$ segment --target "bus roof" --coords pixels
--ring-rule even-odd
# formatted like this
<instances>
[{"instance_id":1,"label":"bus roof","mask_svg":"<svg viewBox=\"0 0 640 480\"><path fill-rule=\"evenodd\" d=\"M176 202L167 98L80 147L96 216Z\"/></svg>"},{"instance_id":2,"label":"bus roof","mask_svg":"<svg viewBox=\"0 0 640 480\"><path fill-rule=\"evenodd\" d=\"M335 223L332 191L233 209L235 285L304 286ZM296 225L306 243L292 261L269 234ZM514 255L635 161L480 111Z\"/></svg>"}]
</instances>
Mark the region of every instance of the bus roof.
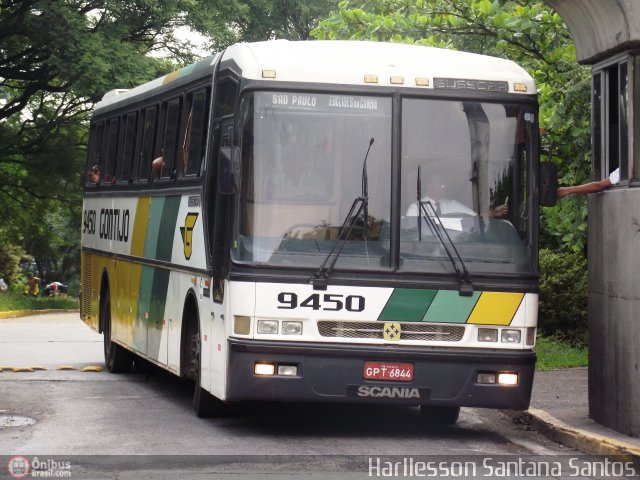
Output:
<instances>
[{"instance_id":1,"label":"bus roof","mask_svg":"<svg viewBox=\"0 0 640 480\"><path fill-rule=\"evenodd\" d=\"M240 67L244 78L259 79L275 75L272 79L277 81L310 82L357 85L372 83L380 85L433 88L435 78L495 81L505 81L510 83L509 92L514 93L513 83L523 83L528 87L525 93L536 94L532 77L521 67L509 60L465 52L417 45L363 41L298 41L276 40L265 42L235 44L228 48L222 59L233 58Z\"/></svg>"},{"instance_id":2,"label":"bus roof","mask_svg":"<svg viewBox=\"0 0 640 480\"><path fill-rule=\"evenodd\" d=\"M261 80L352 85L373 85L432 89L444 80L450 81L447 88L474 90L489 90L487 83L508 83L508 91L500 90L504 93L536 94L534 80L523 68L509 60L465 52L416 45L363 41L299 41L275 40L262 42L234 44L226 49L221 60L233 60L241 70L243 78ZM218 55L215 55L128 91L109 92L96 106L96 110L136 97L159 87L179 82L188 82L209 73Z\"/></svg>"}]
</instances>

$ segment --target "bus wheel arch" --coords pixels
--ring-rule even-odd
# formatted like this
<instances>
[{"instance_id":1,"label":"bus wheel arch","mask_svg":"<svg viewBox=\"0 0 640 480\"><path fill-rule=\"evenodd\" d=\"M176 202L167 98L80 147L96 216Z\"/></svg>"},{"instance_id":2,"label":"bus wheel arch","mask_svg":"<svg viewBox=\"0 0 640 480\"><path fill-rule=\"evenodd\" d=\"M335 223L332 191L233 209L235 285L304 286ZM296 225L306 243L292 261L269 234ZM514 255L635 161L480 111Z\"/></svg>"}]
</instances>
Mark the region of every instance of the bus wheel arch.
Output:
<instances>
[{"instance_id":1,"label":"bus wheel arch","mask_svg":"<svg viewBox=\"0 0 640 480\"><path fill-rule=\"evenodd\" d=\"M201 326L196 297L194 291L189 291L185 299L185 303L183 311L181 340L181 364L180 368L181 376L191 379L194 383L194 389L192 405L197 416L203 418L217 416L221 415L224 410L224 406L223 402L217 399L201 386L201 367L202 357Z\"/></svg>"},{"instance_id":2,"label":"bus wheel arch","mask_svg":"<svg viewBox=\"0 0 640 480\"><path fill-rule=\"evenodd\" d=\"M133 355L125 348L111 340L111 312L110 285L107 271L105 270L102 275L100 291L99 312L99 330L103 335L103 346L106 369L112 373L123 373L129 371L132 365Z\"/></svg>"}]
</instances>

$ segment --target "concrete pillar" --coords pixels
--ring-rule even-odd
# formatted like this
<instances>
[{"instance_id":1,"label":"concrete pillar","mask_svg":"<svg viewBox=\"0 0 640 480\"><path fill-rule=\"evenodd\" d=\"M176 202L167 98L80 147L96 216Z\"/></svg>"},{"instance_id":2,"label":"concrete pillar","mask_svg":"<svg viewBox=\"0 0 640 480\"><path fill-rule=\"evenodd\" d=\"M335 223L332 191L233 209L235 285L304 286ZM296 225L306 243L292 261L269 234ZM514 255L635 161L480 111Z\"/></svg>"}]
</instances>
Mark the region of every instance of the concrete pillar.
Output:
<instances>
[{"instance_id":1,"label":"concrete pillar","mask_svg":"<svg viewBox=\"0 0 640 480\"><path fill-rule=\"evenodd\" d=\"M588 244L589 286L589 413L595 421L628 435L640 437L640 0L544 0L560 14L571 32L576 46L577 57L580 62L593 65L594 88L598 93L592 96L594 119L592 138L595 177L603 178L616 168L621 168L621 185L602 193L591 195L588 202L589 230Z\"/></svg>"},{"instance_id":2,"label":"concrete pillar","mask_svg":"<svg viewBox=\"0 0 640 480\"><path fill-rule=\"evenodd\" d=\"M628 435L640 437L640 189L623 188L592 195L588 199L589 217L589 304L588 308L589 328L589 413L591 418L600 423Z\"/></svg>"}]
</instances>

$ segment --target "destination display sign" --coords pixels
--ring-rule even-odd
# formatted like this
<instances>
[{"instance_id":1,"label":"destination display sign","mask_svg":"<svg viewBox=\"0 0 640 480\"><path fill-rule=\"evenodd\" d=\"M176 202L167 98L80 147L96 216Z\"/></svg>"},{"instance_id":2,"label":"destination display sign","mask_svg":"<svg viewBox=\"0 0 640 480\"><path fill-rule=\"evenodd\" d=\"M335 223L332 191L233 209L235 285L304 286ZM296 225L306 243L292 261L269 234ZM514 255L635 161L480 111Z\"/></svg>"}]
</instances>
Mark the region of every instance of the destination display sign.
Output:
<instances>
[{"instance_id":1,"label":"destination display sign","mask_svg":"<svg viewBox=\"0 0 640 480\"><path fill-rule=\"evenodd\" d=\"M281 108L301 110L317 110L325 112L332 111L376 111L383 109L380 98L371 96L319 94L284 92L265 92L257 95L259 102L260 108L276 107Z\"/></svg>"}]
</instances>

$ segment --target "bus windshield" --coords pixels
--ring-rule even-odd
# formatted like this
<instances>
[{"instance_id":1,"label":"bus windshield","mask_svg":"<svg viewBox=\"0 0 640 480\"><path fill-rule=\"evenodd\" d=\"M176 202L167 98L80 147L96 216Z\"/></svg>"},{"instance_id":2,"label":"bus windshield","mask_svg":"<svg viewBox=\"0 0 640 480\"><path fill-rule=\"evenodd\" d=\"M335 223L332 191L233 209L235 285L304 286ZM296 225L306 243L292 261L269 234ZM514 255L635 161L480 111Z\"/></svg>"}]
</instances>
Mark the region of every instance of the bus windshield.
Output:
<instances>
[{"instance_id":1,"label":"bus windshield","mask_svg":"<svg viewBox=\"0 0 640 480\"><path fill-rule=\"evenodd\" d=\"M362 194L364 161L370 141L374 141L366 161L368 196L366 229L363 215L355 222L335 268L375 270L389 268L389 231L391 184L391 97L275 92L255 92L244 97L242 111L242 177L238 229L234 251L235 261L294 267L319 267L333 247L354 200Z\"/></svg>"},{"instance_id":2,"label":"bus windshield","mask_svg":"<svg viewBox=\"0 0 640 480\"><path fill-rule=\"evenodd\" d=\"M339 270L397 270L406 272L452 274L456 272L446 251L453 243L470 273L529 273L532 269L529 180L530 132L534 119L533 109L522 105L404 97L401 103L399 190L399 221L392 222L392 100L390 96L352 95L282 92L253 92L243 96L241 124L242 177L233 250L233 261L261 265L319 268L334 247L354 201L363 195L365 184L368 195L363 214L354 221L334 267ZM391 224L400 228L397 245L391 246ZM390 265L390 258L399 258L399 265ZM364 162L372 138L373 144ZM391 247L399 254L391 255Z\"/></svg>"},{"instance_id":3,"label":"bus windshield","mask_svg":"<svg viewBox=\"0 0 640 480\"><path fill-rule=\"evenodd\" d=\"M530 211L531 206L528 183L528 174L530 150L529 132L534 120L534 112L520 105L463 101L404 98L402 112L402 151L400 245L400 270L446 272L452 270L445 249L434 228L446 234L455 245L470 272L495 273L523 273L531 269Z\"/></svg>"}]
</instances>

